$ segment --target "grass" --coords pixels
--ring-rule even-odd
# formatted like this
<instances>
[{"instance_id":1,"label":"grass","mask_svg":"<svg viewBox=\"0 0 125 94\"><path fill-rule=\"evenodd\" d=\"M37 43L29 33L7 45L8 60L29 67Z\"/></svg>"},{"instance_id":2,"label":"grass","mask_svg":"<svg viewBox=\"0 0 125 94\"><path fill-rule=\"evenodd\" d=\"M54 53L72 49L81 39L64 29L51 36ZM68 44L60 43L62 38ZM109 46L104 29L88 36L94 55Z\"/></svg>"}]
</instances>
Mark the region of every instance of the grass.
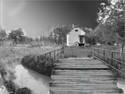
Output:
<instances>
[{"instance_id":1,"label":"grass","mask_svg":"<svg viewBox=\"0 0 125 94\"><path fill-rule=\"evenodd\" d=\"M65 58L72 57L87 57L91 55L91 48L89 47L69 47L65 48L64 52L64 56Z\"/></svg>"},{"instance_id":2,"label":"grass","mask_svg":"<svg viewBox=\"0 0 125 94\"><path fill-rule=\"evenodd\" d=\"M1 47L0 48L0 65L5 68L6 71L10 74L14 73L14 67L19 64L21 64L21 60L24 56L29 55L38 55L43 54L49 51L51 51L55 49L56 49L56 47L52 47L46 46L48 47L40 47L42 48L38 47L29 48L23 47L3 47L5 48Z\"/></svg>"},{"instance_id":3,"label":"grass","mask_svg":"<svg viewBox=\"0 0 125 94\"><path fill-rule=\"evenodd\" d=\"M43 46L41 47L31 47L33 48L29 47L0 47L0 67L4 69L5 69L5 70L7 73L5 77L7 81L11 80L11 81L15 79L15 74L14 76L15 70L15 66L22 63L21 62L21 61L24 56L29 55L38 55L43 54L47 52L51 51L59 47L51 46ZM3 85L2 81L1 83L0 81L1 85L0 86Z\"/></svg>"},{"instance_id":4,"label":"grass","mask_svg":"<svg viewBox=\"0 0 125 94\"><path fill-rule=\"evenodd\" d=\"M3 47L5 48L0 47L0 61L2 62L6 62L4 63L10 64L14 63L15 64L19 64L21 59L25 56L28 55L32 55L30 54L35 55L40 55L53 50L57 48L53 47L50 47L49 46L45 47L40 47L42 48L38 47L31 48L23 47Z\"/></svg>"},{"instance_id":5,"label":"grass","mask_svg":"<svg viewBox=\"0 0 125 94\"><path fill-rule=\"evenodd\" d=\"M21 59L25 56L28 55L40 55L53 50L59 47L55 47L51 46L52 47L46 46L47 47L42 46L44 47L35 47L31 48L23 47L3 47L5 48L1 47L0 48L0 64L1 64L5 67L12 67L16 65L16 64L20 64L21 63Z\"/></svg>"},{"instance_id":6,"label":"grass","mask_svg":"<svg viewBox=\"0 0 125 94\"><path fill-rule=\"evenodd\" d=\"M115 46L105 45L103 44L99 46L94 46L96 47L106 49L110 50L119 51L121 50L121 46ZM124 49L125 49L125 48L124 47Z\"/></svg>"}]
</instances>

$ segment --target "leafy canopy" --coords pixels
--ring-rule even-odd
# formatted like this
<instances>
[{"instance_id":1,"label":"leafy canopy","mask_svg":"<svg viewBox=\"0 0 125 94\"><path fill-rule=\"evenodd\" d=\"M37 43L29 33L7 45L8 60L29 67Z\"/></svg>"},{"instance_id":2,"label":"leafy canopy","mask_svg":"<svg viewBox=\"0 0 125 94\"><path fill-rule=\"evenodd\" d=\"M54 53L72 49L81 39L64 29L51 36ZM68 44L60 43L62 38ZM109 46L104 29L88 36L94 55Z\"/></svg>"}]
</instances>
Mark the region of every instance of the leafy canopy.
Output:
<instances>
[{"instance_id":1,"label":"leafy canopy","mask_svg":"<svg viewBox=\"0 0 125 94\"><path fill-rule=\"evenodd\" d=\"M13 40L14 40L14 42L18 43L16 42L20 40L21 40L21 39L24 34L22 28L17 28L19 29L12 30L9 34L9 38Z\"/></svg>"},{"instance_id":2,"label":"leafy canopy","mask_svg":"<svg viewBox=\"0 0 125 94\"><path fill-rule=\"evenodd\" d=\"M101 2L102 9L99 10L97 22L98 20L99 24L101 24L107 27L104 27L108 29L110 26L110 32L113 32L110 37L112 36L116 36L116 40L122 44L124 44L125 40L125 1L123 0L109 0L108 4L102 3Z\"/></svg>"},{"instance_id":3,"label":"leafy canopy","mask_svg":"<svg viewBox=\"0 0 125 94\"><path fill-rule=\"evenodd\" d=\"M2 29L0 31L0 39L1 41L5 39L6 39L7 35L6 31Z\"/></svg>"}]
</instances>

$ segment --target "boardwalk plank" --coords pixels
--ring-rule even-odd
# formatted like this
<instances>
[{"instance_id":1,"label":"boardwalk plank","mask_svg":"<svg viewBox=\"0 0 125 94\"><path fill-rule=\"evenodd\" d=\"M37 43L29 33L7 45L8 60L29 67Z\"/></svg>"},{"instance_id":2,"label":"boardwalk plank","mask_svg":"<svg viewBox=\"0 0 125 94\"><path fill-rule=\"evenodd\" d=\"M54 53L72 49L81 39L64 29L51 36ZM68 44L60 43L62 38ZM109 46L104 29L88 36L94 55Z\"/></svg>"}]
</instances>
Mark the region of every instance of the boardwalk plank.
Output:
<instances>
[{"instance_id":1,"label":"boardwalk plank","mask_svg":"<svg viewBox=\"0 0 125 94\"><path fill-rule=\"evenodd\" d=\"M76 58L63 58L65 59L60 59L60 62L56 63L56 66L54 70L52 76L51 74L52 81L50 82L51 86L50 91L51 89L52 94L122 94L122 90L117 87L117 80L116 78L107 66L102 63L101 61L92 59Z\"/></svg>"}]
</instances>

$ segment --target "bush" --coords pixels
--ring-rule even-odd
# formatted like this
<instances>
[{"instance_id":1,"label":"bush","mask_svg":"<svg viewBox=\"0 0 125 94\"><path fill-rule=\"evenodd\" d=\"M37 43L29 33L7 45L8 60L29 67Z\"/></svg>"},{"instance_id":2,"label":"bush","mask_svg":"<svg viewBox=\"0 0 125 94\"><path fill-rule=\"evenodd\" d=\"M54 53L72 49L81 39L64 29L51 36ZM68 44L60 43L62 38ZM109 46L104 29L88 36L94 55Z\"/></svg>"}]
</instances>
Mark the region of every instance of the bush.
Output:
<instances>
[{"instance_id":1,"label":"bush","mask_svg":"<svg viewBox=\"0 0 125 94\"><path fill-rule=\"evenodd\" d=\"M8 91L9 92L13 92L13 94L16 90L16 87L14 83L11 81L4 81L4 84Z\"/></svg>"},{"instance_id":2,"label":"bush","mask_svg":"<svg viewBox=\"0 0 125 94\"><path fill-rule=\"evenodd\" d=\"M4 77L7 73L5 69L6 68L2 68L4 67L0 65L0 73L3 79L4 79Z\"/></svg>"},{"instance_id":3,"label":"bush","mask_svg":"<svg viewBox=\"0 0 125 94\"><path fill-rule=\"evenodd\" d=\"M16 92L16 94L31 94L31 90L25 87L23 88L19 88Z\"/></svg>"},{"instance_id":4,"label":"bush","mask_svg":"<svg viewBox=\"0 0 125 94\"><path fill-rule=\"evenodd\" d=\"M94 36L86 36L85 40L86 38L86 43L90 44L91 45L95 45L96 43L96 37Z\"/></svg>"},{"instance_id":5,"label":"bush","mask_svg":"<svg viewBox=\"0 0 125 94\"><path fill-rule=\"evenodd\" d=\"M54 62L56 61L52 60L54 59L47 56L41 55L36 56L38 55L26 55L28 56L24 56L21 62L22 64L22 65L35 71L45 75L48 76L50 76L53 68L54 66Z\"/></svg>"}]
</instances>

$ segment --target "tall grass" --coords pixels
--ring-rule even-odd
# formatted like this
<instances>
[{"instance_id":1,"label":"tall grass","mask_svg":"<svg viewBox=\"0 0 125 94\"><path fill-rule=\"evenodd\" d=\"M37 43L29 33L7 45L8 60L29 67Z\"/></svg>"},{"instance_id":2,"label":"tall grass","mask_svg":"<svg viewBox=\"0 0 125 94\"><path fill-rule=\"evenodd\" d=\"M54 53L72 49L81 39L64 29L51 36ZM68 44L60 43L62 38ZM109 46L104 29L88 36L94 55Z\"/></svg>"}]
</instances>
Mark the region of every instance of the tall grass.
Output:
<instances>
[{"instance_id":1,"label":"tall grass","mask_svg":"<svg viewBox=\"0 0 125 94\"><path fill-rule=\"evenodd\" d=\"M11 86L11 85L13 86L11 82L13 79L16 79L14 75L15 71L15 66L19 64L21 64L21 62L22 58L28 55L38 55L43 54L49 51L51 51L57 48L52 46L50 47L51 46L45 47L45 46L43 47L35 47L31 48L27 47L0 47L0 73L3 73L3 75L5 78L5 83L4 82L2 83L7 85L7 86Z\"/></svg>"},{"instance_id":2,"label":"tall grass","mask_svg":"<svg viewBox=\"0 0 125 94\"><path fill-rule=\"evenodd\" d=\"M54 63L57 61L54 61L54 59L50 57L42 55L28 55L24 57L21 62L23 66L24 66L33 70L44 75L49 76L50 76L54 66Z\"/></svg>"}]
</instances>

